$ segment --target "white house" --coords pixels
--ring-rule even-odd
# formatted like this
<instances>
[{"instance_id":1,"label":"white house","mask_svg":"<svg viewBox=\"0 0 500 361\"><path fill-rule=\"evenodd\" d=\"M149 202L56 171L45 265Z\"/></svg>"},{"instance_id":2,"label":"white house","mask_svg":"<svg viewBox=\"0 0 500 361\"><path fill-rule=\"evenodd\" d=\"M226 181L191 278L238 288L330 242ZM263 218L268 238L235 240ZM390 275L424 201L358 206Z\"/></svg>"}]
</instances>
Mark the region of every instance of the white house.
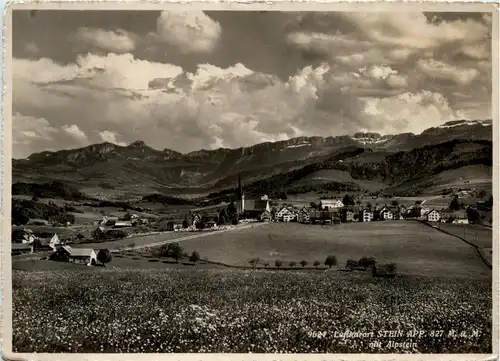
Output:
<instances>
[{"instance_id":1,"label":"white house","mask_svg":"<svg viewBox=\"0 0 500 361\"><path fill-rule=\"evenodd\" d=\"M379 212L380 220L391 220L394 218L394 214L388 207L384 206Z\"/></svg>"},{"instance_id":2,"label":"white house","mask_svg":"<svg viewBox=\"0 0 500 361\"><path fill-rule=\"evenodd\" d=\"M276 214L276 219L280 220L284 222L289 222L295 219L296 219L296 213L291 209L289 207L283 206Z\"/></svg>"},{"instance_id":3,"label":"white house","mask_svg":"<svg viewBox=\"0 0 500 361\"><path fill-rule=\"evenodd\" d=\"M320 199L320 205L321 209L339 209L344 207L344 205L342 201L340 200L322 199L321 201Z\"/></svg>"},{"instance_id":4,"label":"white house","mask_svg":"<svg viewBox=\"0 0 500 361\"><path fill-rule=\"evenodd\" d=\"M360 213L361 213L359 219L360 217L360 221L365 222L369 222L373 220L374 216L373 211L367 209L363 209Z\"/></svg>"},{"instance_id":5,"label":"white house","mask_svg":"<svg viewBox=\"0 0 500 361\"><path fill-rule=\"evenodd\" d=\"M427 213L426 216L427 221L432 222L439 222L440 218L440 214L437 210L433 209Z\"/></svg>"},{"instance_id":6,"label":"white house","mask_svg":"<svg viewBox=\"0 0 500 361\"><path fill-rule=\"evenodd\" d=\"M57 249L57 245L59 245L62 243L57 235L58 234L54 234L52 238L51 238L49 242L49 246L51 247L53 251L56 251Z\"/></svg>"}]
</instances>

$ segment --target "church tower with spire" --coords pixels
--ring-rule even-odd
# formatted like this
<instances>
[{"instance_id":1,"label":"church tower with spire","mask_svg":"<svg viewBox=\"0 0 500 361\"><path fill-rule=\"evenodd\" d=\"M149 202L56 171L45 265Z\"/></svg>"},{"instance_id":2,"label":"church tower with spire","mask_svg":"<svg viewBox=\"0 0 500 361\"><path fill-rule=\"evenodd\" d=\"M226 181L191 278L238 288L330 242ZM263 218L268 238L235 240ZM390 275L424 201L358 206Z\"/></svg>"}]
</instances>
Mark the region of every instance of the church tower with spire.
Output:
<instances>
[{"instance_id":1,"label":"church tower with spire","mask_svg":"<svg viewBox=\"0 0 500 361\"><path fill-rule=\"evenodd\" d=\"M238 175L238 188L236 193L237 193L237 206L238 211L240 214L244 212L245 208L245 197L242 186L241 179L241 171Z\"/></svg>"}]
</instances>

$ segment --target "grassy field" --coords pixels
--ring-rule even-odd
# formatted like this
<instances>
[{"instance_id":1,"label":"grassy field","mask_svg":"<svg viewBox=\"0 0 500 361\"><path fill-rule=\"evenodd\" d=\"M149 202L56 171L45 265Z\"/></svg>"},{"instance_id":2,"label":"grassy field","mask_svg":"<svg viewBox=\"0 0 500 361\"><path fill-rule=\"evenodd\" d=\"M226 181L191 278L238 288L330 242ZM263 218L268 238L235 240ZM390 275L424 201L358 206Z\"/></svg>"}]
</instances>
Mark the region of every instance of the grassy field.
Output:
<instances>
[{"instance_id":1,"label":"grassy field","mask_svg":"<svg viewBox=\"0 0 500 361\"><path fill-rule=\"evenodd\" d=\"M479 247L484 248L492 248L493 236L493 232L492 228L485 227L480 225L464 224L439 223L438 227L443 230L449 233L457 236L464 239L469 242Z\"/></svg>"},{"instance_id":2,"label":"grassy field","mask_svg":"<svg viewBox=\"0 0 500 361\"><path fill-rule=\"evenodd\" d=\"M201 256L210 260L232 265L248 265L249 260L257 257L273 265L276 259L282 260L284 265L291 261L307 260L311 266L315 259L323 263L327 255L334 254L342 267L348 258L358 259L364 256L374 257L380 262L396 262L399 272L410 274L433 275L444 273L467 277L491 278L491 272L482 261L473 247L452 236L445 234L418 222L410 221L386 221L381 222L344 224L335 226L306 225L295 223L284 224L274 223L237 232L230 232L211 235L203 238L183 241L180 245L188 252L197 251Z\"/></svg>"},{"instance_id":3,"label":"grassy field","mask_svg":"<svg viewBox=\"0 0 500 361\"><path fill-rule=\"evenodd\" d=\"M14 352L239 352L350 353L354 352L377 353L441 352L446 353L491 353L491 280L458 280L443 274L435 277L399 276L394 279L376 279L364 274L222 270L116 270L86 267L86 271L30 272L13 271L13 348ZM378 331L396 329L406 332L412 330L444 330L445 334L440 337L425 336L420 338L402 336L390 339L379 336ZM371 337L337 338L334 333L348 331L374 333ZM450 330L468 333L468 337L447 337ZM399 345L387 346L388 340L410 342L410 346ZM371 343L375 340L382 341L379 347Z\"/></svg>"}]
</instances>

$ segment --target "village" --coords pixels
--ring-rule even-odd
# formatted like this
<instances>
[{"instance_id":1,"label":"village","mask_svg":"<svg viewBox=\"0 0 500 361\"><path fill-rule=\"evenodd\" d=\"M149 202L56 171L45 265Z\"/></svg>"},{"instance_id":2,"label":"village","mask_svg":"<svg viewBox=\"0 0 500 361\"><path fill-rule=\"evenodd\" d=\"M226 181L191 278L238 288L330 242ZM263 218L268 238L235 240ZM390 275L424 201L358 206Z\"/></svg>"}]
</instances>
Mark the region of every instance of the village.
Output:
<instances>
[{"instance_id":1,"label":"village","mask_svg":"<svg viewBox=\"0 0 500 361\"><path fill-rule=\"evenodd\" d=\"M52 253L48 258L53 260L74 262L91 265L97 263L99 249L85 248L85 243L98 244L104 242L117 243L121 240L128 240L129 244L134 244L134 239L150 234L161 234L177 232L214 232L224 230L229 230L242 224L269 222L294 223L327 226L334 226L343 223L388 221L409 219L432 223L438 222L460 224L470 224L470 216L465 209L440 209L425 207L425 201L406 206L393 199L390 205L372 205L368 202L364 204L356 204L353 196L346 195L341 199L321 199L316 203L311 201L309 205L298 206L284 202L276 207L277 202L264 195L257 199L246 199L240 182L235 195L237 200L231 203L202 208L186 212L182 221L164 221L152 218L142 217L133 212L127 212L121 217L105 215L93 221L94 226L87 240L81 233L69 238L67 234L49 233L50 225L47 220L37 219L30 219L26 225L19 226L13 225L12 232L12 255L30 254L39 252ZM45 232L33 232L40 227L44 227ZM158 228L158 223L163 223L162 227ZM156 225L156 232L152 227ZM68 223L65 227L71 227Z\"/></svg>"}]
</instances>

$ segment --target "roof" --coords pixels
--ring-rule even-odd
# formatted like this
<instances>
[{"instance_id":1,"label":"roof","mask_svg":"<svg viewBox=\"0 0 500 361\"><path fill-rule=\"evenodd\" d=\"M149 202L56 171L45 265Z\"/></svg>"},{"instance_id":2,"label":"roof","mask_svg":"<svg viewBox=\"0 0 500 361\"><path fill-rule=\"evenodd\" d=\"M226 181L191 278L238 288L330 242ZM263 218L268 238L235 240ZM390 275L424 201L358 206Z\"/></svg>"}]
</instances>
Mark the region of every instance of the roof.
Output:
<instances>
[{"instance_id":1,"label":"roof","mask_svg":"<svg viewBox=\"0 0 500 361\"><path fill-rule=\"evenodd\" d=\"M337 199L321 199L320 202L323 203L333 203L342 202L341 200Z\"/></svg>"},{"instance_id":2,"label":"roof","mask_svg":"<svg viewBox=\"0 0 500 361\"><path fill-rule=\"evenodd\" d=\"M68 252L72 257L86 257L90 256L93 251L94 253L94 250L92 249L78 248L73 248L69 246L63 246L62 248Z\"/></svg>"},{"instance_id":3,"label":"roof","mask_svg":"<svg viewBox=\"0 0 500 361\"><path fill-rule=\"evenodd\" d=\"M100 226L96 228L95 231L99 231L104 232L105 231L104 227Z\"/></svg>"},{"instance_id":4,"label":"roof","mask_svg":"<svg viewBox=\"0 0 500 361\"><path fill-rule=\"evenodd\" d=\"M269 203L268 200L264 200L258 199L260 200L245 200L244 209L245 210L251 211L254 210L262 210L262 211L266 210L268 203Z\"/></svg>"}]
</instances>

